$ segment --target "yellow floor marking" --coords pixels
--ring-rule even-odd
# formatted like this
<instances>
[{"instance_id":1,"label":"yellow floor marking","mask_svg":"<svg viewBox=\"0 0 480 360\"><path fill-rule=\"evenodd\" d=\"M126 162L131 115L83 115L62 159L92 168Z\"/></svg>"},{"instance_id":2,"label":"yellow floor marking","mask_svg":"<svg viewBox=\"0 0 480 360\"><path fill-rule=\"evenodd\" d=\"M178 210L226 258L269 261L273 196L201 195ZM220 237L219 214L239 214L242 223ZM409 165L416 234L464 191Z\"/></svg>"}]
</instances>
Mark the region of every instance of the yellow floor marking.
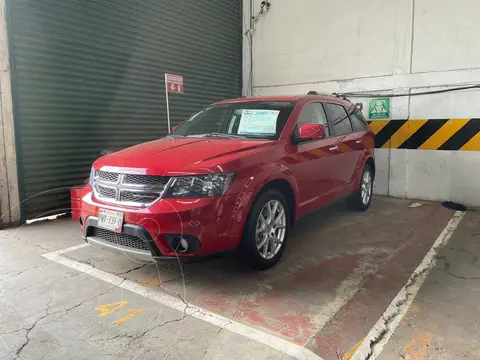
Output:
<instances>
[{"instance_id":1,"label":"yellow floor marking","mask_svg":"<svg viewBox=\"0 0 480 360\"><path fill-rule=\"evenodd\" d=\"M427 120L409 120L402 125L391 137L381 148L391 148L396 149L414 134Z\"/></svg>"},{"instance_id":2,"label":"yellow floor marking","mask_svg":"<svg viewBox=\"0 0 480 360\"><path fill-rule=\"evenodd\" d=\"M147 279L140 282L139 283L140 285L147 286L159 286L161 284L160 279L156 278L151 278L153 279Z\"/></svg>"},{"instance_id":3,"label":"yellow floor marking","mask_svg":"<svg viewBox=\"0 0 480 360\"><path fill-rule=\"evenodd\" d=\"M118 310L122 307L128 304L128 301L120 301L122 302L117 302L109 304L101 305L95 308L96 310L100 311L100 315L99 313L98 316L102 317L113 313Z\"/></svg>"},{"instance_id":4,"label":"yellow floor marking","mask_svg":"<svg viewBox=\"0 0 480 360\"><path fill-rule=\"evenodd\" d=\"M404 359L406 358L410 360L425 360L427 355L429 345L430 345L432 334L423 332L416 336L407 343L403 349L402 353L403 357L400 359Z\"/></svg>"},{"instance_id":5,"label":"yellow floor marking","mask_svg":"<svg viewBox=\"0 0 480 360\"><path fill-rule=\"evenodd\" d=\"M388 123L391 120L373 120L369 125L370 128L374 134L376 134L382 130Z\"/></svg>"},{"instance_id":6,"label":"yellow floor marking","mask_svg":"<svg viewBox=\"0 0 480 360\"><path fill-rule=\"evenodd\" d=\"M420 307L417 305L416 304L412 304L412 305L407 311L401 321L401 324L405 325L409 323L407 322L412 318L419 312L420 312Z\"/></svg>"},{"instance_id":7,"label":"yellow floor marking","mask_svg":"<svg viewBox=\"0 0 480 360\"><path fill-rule=\"evenodd\" d=\"M80 246L76 246L41 255L46 259L102 281L145 298L169 309L175 310L199 320L259 343L284 353L297 360L321 360L323 359L304 346L287 340L282 337L275 335L257 328L240 323L233 318L227 317L217 314L188 302L169 292L143 286L136 282L99 269L65 256L64 254L77 249L84 247L85 243Z\"/></svg>"},{"instance_id":8,"label":"yellow floor marking","mask_svg":"<svg viewBox=\"0 0 480 360\"><path fill-rule=\"evenodd\" d=\"M362 339L349 351L342 356L342 360L350 360L358 349L364 340L365 339Z\"/></svg>"},{"instance_id":9,"label":"yellow floor marking","mask_svg":"<svg viewBox=\"0 0 480 360\"><path fill-rule=\"evenodd\" d=\"M139 314L140 314L146 311L145 307L141 309L129 309L127 315L119 319L114 322L115 324L119 325L125 322Z\"/></svg>"},{"instance_id":10,"label":"yellow floor marking","mask_svg":"<svg viewBox=\"0 0 480 360\"><path fill-rule=\"evenodd\" d=\"M442 145L453 135L463 127L471 119L450 119L438 130L427 140L417 149L426 150L436 150Z\"/></svg>"},{"instance_id":11,"label":"yellow floor marking","mask_svg":"<svg viewBox=\"0 0 480 360\"><path fill-rule=\"evenodd\" d=\"M324 229L322 232L325 233L331 232L348 227L357 224L357 222L344 222L346 223L342 223L336 226L329 227Z\"/></svg>"},{"instance_id":12,"label":"yellow floor marking","mask_svg":"<svg viewBox=\"0 0 480 360\"><path fill-rule=\"evenodd\" d=\"M460 148L460 150L475 151L479 151L480 149L480 133L477 133L474 137L470 139L467 143Z\"/></svg>"}]
</instances>

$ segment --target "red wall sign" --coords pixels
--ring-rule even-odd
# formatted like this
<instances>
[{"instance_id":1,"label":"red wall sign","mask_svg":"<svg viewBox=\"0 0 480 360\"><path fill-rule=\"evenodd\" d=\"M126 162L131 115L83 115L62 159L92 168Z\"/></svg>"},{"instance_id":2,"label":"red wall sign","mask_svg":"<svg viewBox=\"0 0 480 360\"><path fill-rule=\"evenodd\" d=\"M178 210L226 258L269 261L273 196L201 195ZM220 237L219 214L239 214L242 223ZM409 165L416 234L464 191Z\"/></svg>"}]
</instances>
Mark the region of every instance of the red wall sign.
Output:
<instances>
[{"instance_id":1,"label":"red wall sign","mask_svg":"<svg viewBox=\"0 0 480 360\"><path fill-rule=\"evenodd\" d=\"M183 94L184 92L183 76L171 74L166 74L166 86L169 92L175 93L179 93Z\"/></svg>"}]
</instances>

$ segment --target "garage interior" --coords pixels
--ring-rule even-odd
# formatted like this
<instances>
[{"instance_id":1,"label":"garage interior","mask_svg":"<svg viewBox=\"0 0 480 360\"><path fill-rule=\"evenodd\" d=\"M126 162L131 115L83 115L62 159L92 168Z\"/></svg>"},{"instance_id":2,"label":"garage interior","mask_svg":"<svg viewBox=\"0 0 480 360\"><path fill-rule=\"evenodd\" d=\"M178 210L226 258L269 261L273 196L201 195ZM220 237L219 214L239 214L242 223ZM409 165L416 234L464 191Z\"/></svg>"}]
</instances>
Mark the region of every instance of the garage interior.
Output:
<instances>
[{"instance_id":1,"label":"garage interior","mask_svg":"<svg viewBox=\"0 0 480 360\"><path fill-rule=\"evenodd\" d=\"M259 359L374 360L479 359L480 308L476 299L480 288L480 217L476 211L480 204L479 49L475 46L480 6L476 1L390 0L347 3L330 0L276 1L147 1L3 0L0 19L1 52L0 221L0 359ZM280 263L266 272L253 271L228 258L195 264L150 264L95 248L81 240L78 222L72 221L71 187L85 185L93 162L105 151L120 149L168 135L165 72L184 76L185 93L169 95L170 120L173 127L212 102L238 97L340 92L360 107L376 137L374 197L370 210L354 214L341 201L300 219L290 235L288 250ZM379 100L388 107L380 116L371 109Z\"/></svg>"}]
</instances>

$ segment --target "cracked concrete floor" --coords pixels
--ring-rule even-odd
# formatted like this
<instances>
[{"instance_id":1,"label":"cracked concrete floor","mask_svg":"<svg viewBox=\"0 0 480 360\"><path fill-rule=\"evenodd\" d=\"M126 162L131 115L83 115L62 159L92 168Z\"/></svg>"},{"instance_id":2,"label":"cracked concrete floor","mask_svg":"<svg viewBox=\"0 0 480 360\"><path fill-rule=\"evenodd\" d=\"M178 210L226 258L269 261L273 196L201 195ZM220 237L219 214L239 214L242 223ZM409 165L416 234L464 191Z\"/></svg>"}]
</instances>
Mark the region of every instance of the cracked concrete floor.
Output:
<instances>
[{"instance_id":1,"label":"cracked concrete floor","mask_svg":"<svg viewBox=\"0 0 480 360\"><path fill-rule=\"evenodd\" d=\"M439 251L436 264L427 278L410 308L381 354L379 358L383 360L425 360L480 359L480 304L479 300L480 292L480 212L467 212L446 247Z\"/></svg>"},{"instance_id":2,"label":"cracked concrete floor","mask_svg":"<svg viewBox=\"0 0 480 360\"><path fill-rule=\"evenodd\" d=\"M77 272L43 258L41 254L79 244L78 227L68 219L23 227L19 230L0 231L0 359L181 359L289 359L289 357L269 347L177 311L82 273Z\"/></svg>"},{"instance_id":3,"label":"cracked concrete floor","mask_svg":"<svg viewBox=\"0 0 480 360\"><path fill-rule=\"evenodd\" d=\"M326 360L343 358L366 335L415 269L454 213L437 204L424 202L422 206L411 208L407 200L376 197L369 211L362 213L350 212L342 205L320 211L298 222L290 238L289 247L282 262L272 270L258 273L245 268L230 259L187 266L138 264L123 256L88 246L61 255L80 264L86 263L101 271L113 274L147 288L180 296L195 305L278 337L297 346L303 346ZM81 244L77 225L67 219L0 231L0 359L159 359L290 359L287 355L277 350L171 308L78 271L45 259L42 255ZM452 262L448 269L455 270Z\"/></svg>"}]
</instances>

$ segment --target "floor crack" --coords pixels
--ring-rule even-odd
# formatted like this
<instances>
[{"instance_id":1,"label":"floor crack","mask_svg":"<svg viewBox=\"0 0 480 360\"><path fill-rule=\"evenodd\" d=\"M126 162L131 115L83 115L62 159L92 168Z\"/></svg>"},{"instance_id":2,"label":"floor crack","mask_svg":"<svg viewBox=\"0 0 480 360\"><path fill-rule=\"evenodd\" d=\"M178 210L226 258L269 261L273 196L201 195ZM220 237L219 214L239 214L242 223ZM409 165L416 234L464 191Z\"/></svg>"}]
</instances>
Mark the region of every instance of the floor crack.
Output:
<instances>
[{"instance_id":1,"label":"floor crack","mask_svg":"<svg viewBox=\"0 0 480 360\"><path fill-rule=\"evenodd\" d=\"M444 263L444 267L443 271L447 274L457 279L464 280L476 280L480 279L480 276L476 276L466 277L458 275L452 272L450 269L451 264L449 262L445 256L441 256L436 259L438 259L442 260Z\"/></svg>"},{"instance_id":2,"label":"floor crack","mask_svg":"<svg viewBox=\"0 0 480 360\"><path fill-rule=\"evenodd\" d=\"M46 262L45 263L28 268L12 274L8 274L4 277L0 279L0 282L12 277L20 275L28 271L30 271L39 268L44 267L50 263Z\"/></svg>"},{"instance_id":3,"label":"floor crack","mask_svg":"<svg viewBox=\"0 0 480 360\"><path fill-rule=\"evenodd\" d=\"M158 324L150 328L143 331L142 333L134 335L128 334L119 334L112 337L107 338L103 338L90 340L92 342L98 342L111 341L120 338L126 338L130 339L129 344L141 338L142 338L148 333L154 330L165 326L172 323L179 322L183 321L186 316L186 314L184 314L181 318L170 320L160 324Z\"/></svg>"},{"instance_id":4,"label":"floor crack","mask_svg":"<svg viewBox=\"0 0 480 360\"><path fill-rule=\"evenodd\" d=\"M150 263L146 263L140 266L136 267L124 272L116 273L117 276L124 275L125 275L136 270L142 269L143 268L148 265L150 265Z\"/></svg>"},{"instance_id":5,"label":"floor crack","mask_svg":"<svg viewBox=\"0 0 480 360\"><path fill-rule=\"evenodd\" d=\"M399 292L367 337L356 352L352 359L359 360L370 360L377 357L382 350L384 345L392 335L395 330L397 322L401 320L399 317L405 314L418 291L418 289L426 279L428 274L435 265L438 257L438 251L445 246L454 232L463 217L465 213L457 211L445 228L439 236L420 264L407 281L403 288ZM412 292L409 291L413 287Z\"/></svg>"},{"instance_id":6,"label":"floor crack","mask_svg":"<svg viewBox=\"0 0 480 360\"><path fill-rule=\"evenodd\" d=\"M88 299L83 300L77 304L68 308L64 310L63 309L64 313L53 321L48 322L46 323L51 323L56 322L65 316L71 311L79 307L85 303L91 301L92 301L99 297L104 295L110 291L116 288L118 286L112 286L105 291L92 297ZM54 314L61 311L63 310L61 310L51 314Z\"/></svg>"},{"instance_id":7,"label":"floor crack","mask_svg":"<svg viewBox=\"0 0 480 360\"><path fill-rule=\"evenodd\" d=\"M210 348L213 344L213 341L216 339L213 339L209 341L207 346L203 354L201 359L204 359L208 352ZM226 328L223 327L218 330L217 330L216 334L212 335L216 337L217 336Z\"/></svg>"},{"instance_id":8,"label":"floor crack","mask_svg":"<svg viewBox=\"0 0 480 360\"><path fill-rule=\"evenodd\" d=\"M36 326L39 322L50 315L49 311L52 305L53 299L50 299L47 305L47 307L44 314L35 321L33 323L30 327L24 329L26 332L25 336L25 340L21 346L16 351L14 360L19 359L20 356L22 352L29 343L30 342L30 338L29 336L31 332Z\"/></svg>"}]
</instances>

